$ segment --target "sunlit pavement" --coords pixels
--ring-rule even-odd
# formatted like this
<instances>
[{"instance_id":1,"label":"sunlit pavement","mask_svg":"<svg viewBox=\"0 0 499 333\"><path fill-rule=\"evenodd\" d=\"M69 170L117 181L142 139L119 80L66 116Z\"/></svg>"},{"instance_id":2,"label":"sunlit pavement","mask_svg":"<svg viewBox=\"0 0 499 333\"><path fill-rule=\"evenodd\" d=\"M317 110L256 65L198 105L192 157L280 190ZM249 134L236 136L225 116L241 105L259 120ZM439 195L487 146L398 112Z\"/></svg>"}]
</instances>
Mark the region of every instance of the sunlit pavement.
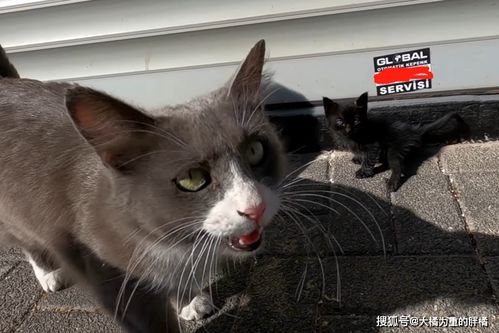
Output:
<instances>
[{"instance_id":1,"label":"sunlit pavement","mask_svg":"<svg viewBox=\"0 0 499 333\"><path fill-rule=\"evenodd\" d=\"M311 165L296 173L304 181L291 180L292 184L286 187L285 210L266 233L266 250L256 258L241 264L228 264L226 275L212 288L219 311L207 319L186 325L186 331L215 332L436 332L498 332L498 307L495 300L499 287L499 142L458 144L446 147L420 167L417 175L410 178L396 193L389 195L383 186L389 172L380 173L371 179L355 179L354 173L358 166L352 163L349 153L333 152L292 156L292 170L312 160ZM77 287L46 295L38 285L30 268L18 250L4 250L0 255L0 332L118 332L119 328L99 308L94 301Z\"/></svg>"}]
</instances>

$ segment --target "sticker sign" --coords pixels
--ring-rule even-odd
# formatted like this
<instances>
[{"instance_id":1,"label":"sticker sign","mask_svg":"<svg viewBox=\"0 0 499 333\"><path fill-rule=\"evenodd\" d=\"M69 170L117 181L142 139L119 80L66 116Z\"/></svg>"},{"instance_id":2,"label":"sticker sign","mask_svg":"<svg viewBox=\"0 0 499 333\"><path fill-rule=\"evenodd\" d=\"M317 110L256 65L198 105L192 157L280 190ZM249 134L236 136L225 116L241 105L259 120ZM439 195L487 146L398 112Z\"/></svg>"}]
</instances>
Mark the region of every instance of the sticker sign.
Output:
<instances>
[{"instance_id":1,"label":"sticker sign","mask_svg":"<svg viewBox=\"0 0 499 333\"><path fill-rule=\"evenodd\" d=\"M431 70L430 48L415 50L375 57L374 60L374 81L376 85L378 96L409 92L418 90L429 89L433 86L431 84L433 77Z\"/></svg>"}]
</instances>

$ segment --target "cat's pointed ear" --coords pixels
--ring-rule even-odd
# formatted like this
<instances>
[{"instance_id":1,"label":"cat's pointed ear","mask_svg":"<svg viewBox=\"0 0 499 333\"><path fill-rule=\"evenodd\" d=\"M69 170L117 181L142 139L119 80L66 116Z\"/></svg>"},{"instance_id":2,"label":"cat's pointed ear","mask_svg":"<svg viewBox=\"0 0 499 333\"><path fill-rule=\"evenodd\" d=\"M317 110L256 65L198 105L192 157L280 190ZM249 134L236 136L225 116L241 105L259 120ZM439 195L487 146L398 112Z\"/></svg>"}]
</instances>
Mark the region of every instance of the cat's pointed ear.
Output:
<instances>
[{"instance_id":1,"label":"cat's pointed ear","mask_svg":"<svg viewBox=\"0 0 499 333\"><path fill-rule=\"evenodd\" d=\"M106 166L122 171L130 170L133 165L133 161L146 152L152 149L155 143L155 138L151 129L154 125L155 120L129 105L110 96L88 88L77 87L67 90L66 95L66 106L70 116L79 132L94 148Z\"/></svg>"},{"instance_id":2,"label":"cat's pointed ear","mask_svg":"<svg viewBox=\"0 0 499 333\"><path fill-rule=\"evenodd\" d=\"M365 92L361 95L360 95L356 101L356 104L359 109L364 112L367 112L368 98L368 92Z\"/></svg>"},{"instance_id":3,"label":"cat's pointed ear","mask_svg":"<svg viewBox=\"0 0 499 333\"><path fill-rule=\"evenodd\" d=\"M333 115L336 115L338 111L338 104L332 100L326 97L323 97L323 104L326 116L327 117L329 117Z\"/></svg>"},{"instance_id":4,"label":"cat's pointed ear","mask_svg":"<svg viewBox=\"0 0 499 333\"><path fill-rule=\"evenodd\" d=\"M229 91L229 95L234 99L244 101L258 101L260 96L260 88L262 80L262 73L265 60L265 40L258 41L249 52L246 58L241 65L230 86Z\"/></svg>"}]
</instances>

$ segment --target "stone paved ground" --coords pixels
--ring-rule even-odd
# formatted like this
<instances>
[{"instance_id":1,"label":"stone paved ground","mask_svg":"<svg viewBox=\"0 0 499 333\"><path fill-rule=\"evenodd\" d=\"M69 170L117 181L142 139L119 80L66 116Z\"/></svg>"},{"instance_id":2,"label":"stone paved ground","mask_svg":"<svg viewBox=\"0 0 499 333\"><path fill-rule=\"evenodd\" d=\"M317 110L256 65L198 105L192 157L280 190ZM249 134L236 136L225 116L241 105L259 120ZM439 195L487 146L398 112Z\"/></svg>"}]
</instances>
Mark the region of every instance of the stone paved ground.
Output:
<instances>
[{"instance_id":1,"label":"stone paved ground","mask_svg":"<svg viewBox=\"0 0 499 333\"><path fill-rule=\"evenodd\" d=\"M217 332L498 332L499 256L499 142L448 146L421 166L417 175L409 179L396 194L388 195L384 189L385 172L369 180L357 180L353 175L356 168L347 153L336 152L292 157L294 167L313 161L298 175L305 180L288 187L290 193L284 220L276 222L267 234L268 244L266 252L254 260L229 267L229 272L215 287L216 304L222 310L206 320L188 325L188 331ZM37 284L29 266L16 250L4 250L0 255L0 332L120 332L87 294L75 287L47 296ZM429 317L487 317L488 327L433 328L427 327ZM423 327L377 327L377 316L398 316L401 321L411 316L419 319Z\"/></svg>"}]
</instances>

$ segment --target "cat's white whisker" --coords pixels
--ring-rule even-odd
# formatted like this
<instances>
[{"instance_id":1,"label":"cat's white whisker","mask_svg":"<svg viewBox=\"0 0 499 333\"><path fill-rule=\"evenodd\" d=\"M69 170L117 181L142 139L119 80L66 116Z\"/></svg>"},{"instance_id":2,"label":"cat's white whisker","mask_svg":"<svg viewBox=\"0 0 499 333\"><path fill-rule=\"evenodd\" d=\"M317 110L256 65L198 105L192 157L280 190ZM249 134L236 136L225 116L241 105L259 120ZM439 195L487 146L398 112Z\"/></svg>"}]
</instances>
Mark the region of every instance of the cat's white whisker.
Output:
<instances>
[{"instance_id":1,"label":"cat's white whisker","mask_svg":"<svg viewBox=\"0 0 499 333\"><path fill-rule=\"evenodd\" d=\"M333 240L339 249L341 254L345 254L343 249L336 238L332 234L329 235L324 229L321 223L317 220L313 221L310 216L304 214L297 210L283 204L284 209L293 211L296 214L298 214L303 217L312 222L316 226L320 229L327 241L332 251L335 262L337 275L337 289L336 293L339 301L341 296L341 279L340 274L339 263L336 251L333 244L331 242L329 237L333 238ZM312 217L314 215L304 206L293 202L289 202L308 211Z\"/></svg>"},{"instance_id":2,"label":"cat's white whisker","mask_svg":"<svg viewBox=\"0 0 499 333\"><path fill-rule=\"evenodd\" d=\"M296 168L290 172L279 182L277 186L281 188L285 188L289 185L285 183L289 178L290 177L296 175L297 172L301 171L316 161L314 160L312 160ZM296 182L302 181L303 178L297 178L291 181L298 181Z\"/></svg>"},{"instance_id":3,"label":"cat's white whisker","mask_svg":"<svg viewBox=\"0 0 499 333\"><path fill-rule=\"evenodd\" d=\"M306 279L308 270L308 262L305 263L305 268L302 274L302 276L299 282L295 292L295 298L298 303L300 300L301 294L302 294Z\"/></svg>"},{"instance_id":4,"label":"cat's white whisker","mask_svg":"<svg viewBox=\"0 0 499 333\"><path fill-rule=\"evenodd\" d=\"M379 203L370 193L366 191L367 192L364 192L371 200L379 209L386 217L389 217L390 215Z\"/></svg>"},{"instance_id":5,"label":"cat's white whisker","mask_svg":"<svg viewBox=\"0 0 499 333\"><path fill-rule=\"evenodd\" d=\"M297 191L287 192L285 193L296 195L304 195L316 197L329 200L339 205L348 210L353 214L353 211L348 208L347 206L342 204L338 201L330 197L324 196L315 193L324 193L337 195L348 199L352 201L361 207L369 216L373 221L377 228L381 239L382 248L384 256L386 256L386 245L382 229L373 213L359 200L351 196L337 191L321 190L314 190L314 193L310 193L310 191L301 191ZM357 218L371 234L370 230L365 223L361 219L357 217ZM378 244L377 240L374 241Z\"/></svg>"},{"instance_id":6,"label":"cat's white whisker","mask_svg":"<svg viewBox=\"0 0 499 333\"><path fill-rule=\"evenodd\" d=\"M321 195L310 193L293 193L293 195L302 198L295 198L294 200L318 206L327 209L336 213L336 211L328 206L318 202L306 199L303 199L303 197L312 197L319 198L331 201L338 205L342 207L355 217L364 227L371 237L376 244L380 244L376 238L371 230L360 216L347 206L337 200ZM384 237L382 237L382 244L384 250Z\"/></svg>"},{"instance_id":7,"label":"cat's white whisker","mask_svg":"<svg viewBox=\"0 0 499 333\"><path fill-rule=\"evenodd\" d=\"M249 117L247 121L241 126L245 127L249 127L248 126L251 122L252 119L254 115L263 105L267 100L269 98L278 91L282 89L278 87L279 88L276 88L271 91L261 99L259 103L255 106L251 112Z\"/></svg>"},{"instance_id":8,"label":"cat's white whisker","mask_svg":"<svg viewBox=\"0 0 499 333\"><path fill-rule=\"evenodd\" d=\"M146 239L155 232L169 225L170 224L180 222L181 220L197 218L195 217L187 217L167 222L149 232L136 247L129 261L129 265L125 271L125 277L121 287L118 293L114 316L116 317L118 312L120 303L127 284L130 278L136 269L142 261L155 246L167 238L172 236L199 223L197 220L192 221L186 224L180 226L171 230L167 233L159 237L156 241L149 245L146 249L142 250L141 248L145 243ZM185 239L190 237L191 233L185 236L177 242L173 243L169 248L173 248L175 246L180 242ZM135 254L141 252L141 256L134 259ZM134 265L131 263L135 261Z\"/></svg>"},{"instance_id":9,"label":"cat's white whisker","mask_svg":"<svg viewBox=\"0 0 499 333\"><path fill-rule=\"evenodd\" d=\"M312 223L316 227L321 231L327 241L329 246L334 253L335 251L334 245L331 242L331 237L340 251L341 254L345 254L343 249L336 238L335 238L333 234L328 234L324 227L320 221L316 219L315 220L311 217L314 216L310 210L303 205L292 201L283 200L283 205L286 209L293 210L293 211ZM301 209L306 210L310 215L310 216L303 214L298 210ZM289 206L284 205L287 203L293 205L300 209L295 209Z\"/></svg>"},{"instance_id":10,"label":"cat's white whisker","mask_svg":"<svg viewBox=\"0 0 499 333\"><path fill-rule=\"evenodd\" d=\"M200 229L200 231L197 235L189 255L185 263L179 279L182 283L183 282L183 278L187 268L190 267L189 273L186 280L182 293L180 293L180 286L177 293L177 302L178 304L184 300L186 289L189 285L190 278L193 273L192 263L191 265L189 265L189 261L191 261L194 255L196 249L202 241L202 239L208 235L209 234L202 234ZM176 307L179 308L179 305ZM191 283L192 285L192 280Z\"/></svg>"},{"instance_id":11,"label":"cat's white whisker","mask_svg":"<svg viewBox=\"0 0 499 333\"><path fill-rule=\"evenodd\" d=\"M321 295L325 295L325 286L326 284L325 273L322 260L312 241L311 240L302 224L299 221L293 214L294 213L288 210L284 209L280 210L289 217L297 226L299 228L306 239L308 243L313 249L316 254L316 255L319 265L321 272L322 282Z\"/></svg>"}]
</instances>

